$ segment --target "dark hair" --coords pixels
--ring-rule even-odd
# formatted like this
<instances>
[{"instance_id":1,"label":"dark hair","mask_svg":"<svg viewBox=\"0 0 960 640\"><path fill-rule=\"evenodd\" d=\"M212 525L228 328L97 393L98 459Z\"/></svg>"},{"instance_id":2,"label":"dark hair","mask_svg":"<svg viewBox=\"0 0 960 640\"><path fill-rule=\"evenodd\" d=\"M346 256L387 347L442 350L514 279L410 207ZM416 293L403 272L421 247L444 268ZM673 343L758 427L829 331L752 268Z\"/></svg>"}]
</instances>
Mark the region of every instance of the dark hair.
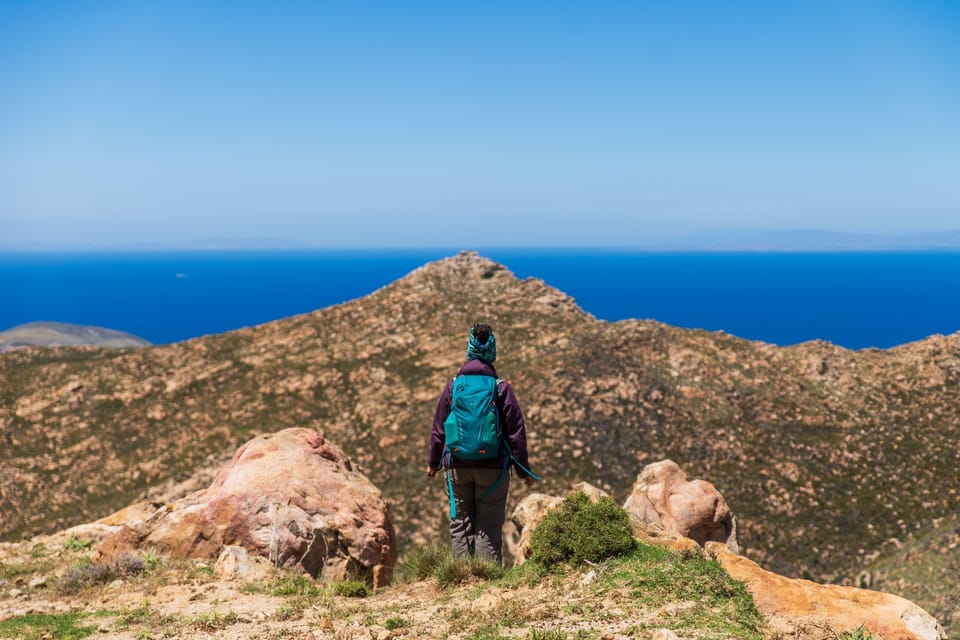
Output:
<instances>
[{"instance_id":1,"label":"dark hair","mask_svg":"<svg viewBox=\"0 0 960 640\"><path fill-rule=\"evenodd\" d=\"M481 344L485 344L493 332L489 324L485 323L481 323L477 322L473 327L471 331L472 336Z\"/></svg>"}]
</instances>

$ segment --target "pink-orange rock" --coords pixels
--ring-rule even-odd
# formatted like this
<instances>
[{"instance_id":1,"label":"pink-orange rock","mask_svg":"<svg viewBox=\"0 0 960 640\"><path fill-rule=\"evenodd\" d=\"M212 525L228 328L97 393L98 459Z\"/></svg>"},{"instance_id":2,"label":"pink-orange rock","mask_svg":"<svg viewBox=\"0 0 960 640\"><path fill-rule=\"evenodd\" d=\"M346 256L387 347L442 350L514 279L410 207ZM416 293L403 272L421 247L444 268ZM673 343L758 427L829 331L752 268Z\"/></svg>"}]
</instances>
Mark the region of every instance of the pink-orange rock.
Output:
<instances>
[{"instance_id":1,"label":"pink-orange rock","mask_svg":"<svg viewBox=\"0 0 960 640\"><path fill-rule=\"evenodd\" d=\"M811 627L828 630L835 634L851 631L863 625L876 637L881 637L885 640L942 640L946 637L941 626L930 614L911 602L895 595L851 587L818 584L807 580L787 578L763 569L745 557L734 554L721 543L707 542L706 553L717 560L729 575L744 583L753 596L754 602L783 636L792 638L798 630Z\"/></svg>"},{"instance_id":2,"label":"pink-orange rock","mask_svg":"<svg viewBox=\"0 0 960 640\"><path fill-rule=\"evenodd\" d=\"M624 505L625 509L639 520L691 539L702 546L708 541L723 542L733 553L739 553L735 519L723 497L713 484L702 480L688 481L685 474L674 461L665 460L646 466L638 476Z\"/></svg>"},{"instance_id":3,"label":"pink-orange rock","mask_svg":"<svg viewBox=\"0 0 960 640\"><path fill-rule=\"evenodd\" d=\"M130 548L152 548L177 557L216 558L225 546L238 545L280 567L300 567L313 576L336 580L351 577L383 579L396 560L395 539L381 492L363 475L355 470L342 450L313 429L293 428L253 439L241 447L208 489L199 491L156 511L148 519L131 522L104 540L98 551L104 561Z\"/></svg>"}]
</instances>

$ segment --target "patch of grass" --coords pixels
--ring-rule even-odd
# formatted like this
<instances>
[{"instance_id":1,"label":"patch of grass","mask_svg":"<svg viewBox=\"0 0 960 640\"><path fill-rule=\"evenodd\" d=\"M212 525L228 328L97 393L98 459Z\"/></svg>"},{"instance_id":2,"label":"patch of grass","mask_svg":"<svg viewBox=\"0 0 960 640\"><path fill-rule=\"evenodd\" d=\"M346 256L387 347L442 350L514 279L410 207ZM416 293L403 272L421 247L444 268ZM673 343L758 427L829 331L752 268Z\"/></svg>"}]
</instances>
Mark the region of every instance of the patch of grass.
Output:
<instances>
[{"instance_id":1,"label":"patch of grass","mask_svg":"<svg viewBox=\"0 0 960 640\"><path fill-rule=\"evenodd\" d=\"M198 561L190 564L187 570L187 576L189 580L206 581L212 578L215 573L213 568L209 563Z\"/></svg>"},{"instance_id":2,"label":"patch of grass","mask_svg":"<svg viewBox=\"0 0 960 640\"><path fill-rule=\"evenodd\" d=\"M521 627L529 621L527 609L519 602L509 600L500 604L494 612L496 617L497 622L499 627L516 628Z\"/></svg>"},{"instance_id":3,"label":"patch of grass","mask_svg":"<svg viewBox=\"0 0 960 640\"><path fill-rule=\"evenodd\" d=\"M147 549L142 552L142 558L145 571L149 573L153 573L160 568L163 562L162 556L156 551L152 549Z\"/></svg>"},{"instance_id":4,"label":"patch of grass","mask_svg":"<svg viewBox=\"0 0 960 640\"><path fill-rule=\"evenodd\" d=\"M407 582L422 580L432 577L436 579L440 588L446 588L464 583L472 579L489 580L498 580L504 576L504 571L499 562L466 556L454 557L449 549L438 545L417 547L407 553L398 566L396 573L399 580Z\"/></svg>"},{"instance_id":5,"label":"patch of grass","mask_svg":"<svg viewBox=\"0 0 960 640\"><path fill-rule=\"evenodd\" d=\"M630 599L649 606L661 606L667 603L686 603L690 606L679 606L667 619L678 628L694 628L716 632L717 637L762 638L763 617L743 583L732 579L716 561L697 556L685 557L659 547L640 544L631 554L612 560L602 573L595 588L599 591L626 591Z\"/></svg>"},{"instance_id":6,"label":"patch of grass","mask_svg":"<svg viewBox=\"0 0 960 640\"><path fill-rule=\"evenodd\" d=\"M397 566L395 573L399 581L410 582L425 579L432 576L443 562L451 556L450 549L437 545L429 545L427 546L418 546L407 552Z\"/></svg>"},{"instance_id":7,"label":"patch of grass","mask_svg":"<svg viewBox=\"0 0 960 640\"><path fill-rule=\"evenodd\" d=\"M384 628L388 630L392 630L411 627L412 623L408 619L398 616L389 616L384 622Z\"/></svg>"},{"instance_id":8,"label":"patch of grass","mask_svg":"<svg viewBox=\"0 0 960 640\"><path fill-rule=\"evenodd\" d=\"M344 581L332 584L333 592L337 595L348 597L355 597L362 598L367 596L369 592L367 584L361 581Z\"/></svg>"},{"instance_id":9,"label":"patch of grass","mask_svg":"<svg viewBox=\"0 0 960 640\"><path fill-rule=\"evenodd\" d=\"M6 563L0 562L0 579L9 579L36 573L48 573L53 567L53 563L48 560L43 560L38 562L18 563L20 562Z\"/></svg>"},{"instance_id":10,"label":"patch of grass","mask_svg":"<svg viewBox=\"0 0 960 640\"><path fill-rule=\"evenodd\" d=\"M433 574L437 581L439 587L444 589L462 584L472 579L493 580L501 578L505 572L498 562L472 557L454 557L448 554L436 568Z\"/></svg>"},{"instance_id":11,"label":"patch of grass","mask_svg":"<svg viewBox=\"0 0 960 640\"><path fill-rule=\"evenodd\" d=\"M541 583L550 573L549 569L540 563L534 560L529 560L522 564L516 565L505 571L501 577L495 580L498 586L512 589L524 585L531 587Z\"/></svg>"},{"instance_id":12,"label":"patch of grass","mask_svg":"<svg viewBox=\"0 0 960 640\"><path fill-rule=\"evenodd\" d=\"M568 634L559 629L551 630L547 630L531 629L527 636L527 640L568 640Z\"/></svg>"},{"instance_id":13,"label":"patch of grass","mask_svg":"<svg viewBox=\"0 0 960 640\"><path fill-rule=\"evenodd\" d=\"M281 603L273 613L273 618L281 621L299 619L303 614L309 604L303 597L296 597L285 602Z\"/></svg>"},{"instance_id":14,"label":"patch of grass","mask_svg":"<svg viewBox=\"0 0 960 640\"><path fill-rule=\"evenodd\" d=\"M548 567L564 562L577 565L589 562L599 562L605 559L630 552L635 546L629 515L610 498L604 497L594 504L585 493L577 492L566 497L557 509L550 511L534 532L531 541L531 558Z\"/></svg>"},{"instance_id":15,"label":"patch of grass","mask_svg":"<svg viewBox=\"0 0 960 640\"><path fill-rule=\"evenodd\" d=\"M197 629L210 632L221 630L231 625L241 621L240 617L233 611L223 613L216 611L212 611L203 613L189 620L187 624Z\"/></svg>"},{"instance_id":16,"label":"patch of grass","mask_svg":"<svg viewBox=\"0 0 960 640\"><path fill-rule=\"evenodd\" d=\"M324 592L311 578L305 575L291 573L276 577L274 582L268 589L269 595L280 596L294 596L319 597ZM263 592L261 591L247 591L252 593ZM248 587L255 584L251 582Z\"/></svg>"},{"instance_id":17,"label":"patch of grass","mask_svg":"<svg viewBox=\"0 0 960 640\"><path fill-rule=\"evenodd\" d=\"M15 638L19 640L39 640L46 637L56 640L80 640L89 636L96 631L96 627L82 624L85 615L78 613L68 613L66 614L32 614L10 618L0 622L0 638Z\"/></svg>"},{"instance_id":18,"label":"patch of grass","mask_svg":"<svg viewBox=\"0 0 960 640\"><path fill-rule=\"evenodd\" d=\"M486 625L477 629L469 635L465 636L464 640L508 640L508 637L500 635L499 627L495 625Z\"/></svg>"},{"instance_id":19,"label":"patch of grass","mask_svg":"<svg viewBox=\"0 0 960 640\"><path fill-rule=\"evenodd\" d=\"M850 631L843 632L837 636L837 640L873 640L874 638L870 631L866 629L864 625L860 625L857 629Z\"/></svg>"},{"instance_id":20,"label":"patch of grass","mask_svg":"<svg viewBox=\"0 0 960 640\"><path fill-rule=\"evenodd\" d=\"M93 541L84 541L72 534L64 543L63 546L64 550L69 551L84 551L89 549L93 546Z\"/></svg>"}]
</instances>

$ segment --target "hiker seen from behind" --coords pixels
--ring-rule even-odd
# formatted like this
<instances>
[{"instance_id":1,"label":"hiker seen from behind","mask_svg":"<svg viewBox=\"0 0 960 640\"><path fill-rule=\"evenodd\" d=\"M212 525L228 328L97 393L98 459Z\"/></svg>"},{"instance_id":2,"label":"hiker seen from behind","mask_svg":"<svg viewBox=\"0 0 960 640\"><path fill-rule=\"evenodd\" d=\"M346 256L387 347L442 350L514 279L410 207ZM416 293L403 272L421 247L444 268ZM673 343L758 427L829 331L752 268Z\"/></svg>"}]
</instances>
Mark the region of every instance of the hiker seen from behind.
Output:
<instances>
[{"instance_id":1,"label":"hiker seen from behind","mask_svg":"<svg viewBox=\"0 0 960 640\"><path fill-rule=\"evenodd\" d=\"M447 383L439 399L432 426L426 475L433 478L440 469L445 469L448 496L450 503L450 533L454 556L472 555L497 561L502 560L502 534L511 470L529 485L538 479L529 468L525 424L519 403L510 384L499 378L494 366L496 358L496 339L491 327L485 323L477 323L471 328L466 355L467 359L455 378Z\"/></svg>"}]
</instances>

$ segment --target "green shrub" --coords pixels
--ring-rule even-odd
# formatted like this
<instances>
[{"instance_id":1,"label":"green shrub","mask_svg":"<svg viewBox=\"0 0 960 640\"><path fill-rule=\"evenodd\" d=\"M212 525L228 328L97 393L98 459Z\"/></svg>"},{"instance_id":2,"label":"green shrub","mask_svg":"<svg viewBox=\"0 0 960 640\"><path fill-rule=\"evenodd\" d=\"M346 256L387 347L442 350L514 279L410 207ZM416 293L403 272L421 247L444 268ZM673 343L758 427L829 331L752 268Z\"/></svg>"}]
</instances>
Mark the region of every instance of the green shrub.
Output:
<instances>
[{"instance_id":1,"label":"green shrub","mask_svg":"<svg viewBox=\"0 0 960 640\"><path fill-rule=\"evenodd\" d=\"M604 497L594 504L585 493L577 492L566 497L558 508L549 512L534 532L531 541L532 559L548 567L565 562L577 565L587 562L595 562L627 553L636 547L628 514L608 497Z\"/></svg>"},{"instance_id":2,"label":"green shrub","mask_svg":"<svg viewBox=\"0 0 960 640\"><path fill-rule=\"evenodd\" d=\"M384 622L384 628L388 630L392 630L409 627L411 626L411 622L403 617L397 616L390 616Z\"/></svg>"}]
</instances>

